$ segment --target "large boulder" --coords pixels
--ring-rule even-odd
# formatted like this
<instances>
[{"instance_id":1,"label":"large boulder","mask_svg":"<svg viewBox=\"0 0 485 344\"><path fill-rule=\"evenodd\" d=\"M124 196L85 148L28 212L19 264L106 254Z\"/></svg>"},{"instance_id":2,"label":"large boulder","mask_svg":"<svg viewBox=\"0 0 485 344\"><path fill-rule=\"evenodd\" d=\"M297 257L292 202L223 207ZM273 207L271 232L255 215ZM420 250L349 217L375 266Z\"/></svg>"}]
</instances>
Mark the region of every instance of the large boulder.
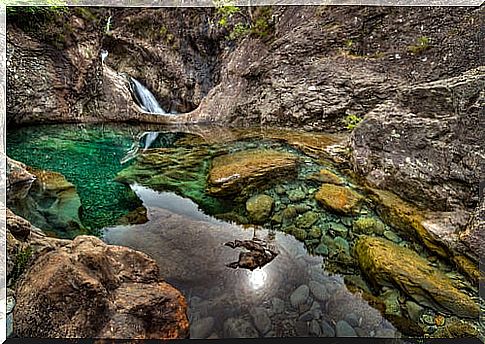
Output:
<instances>
[{"instance_id":1,"label":"large boulder","mask_svg":"<svg viewBox=\"0 0 485 344\"><path fill-rule=\"evenodd\" d=\"M289 153L272 150L255 149L228 154L216 157L212 161L212 166L208 178L207 185L207 192L212 195L217 196L225 196L237 194L252 187L260 187L270 182L275 177L279 179L293 176L296 172L298 157Z\"/></svg>"},{"instance_id":2,"label":"large boulder","mask_svg":"<svg viewBox=\"0 0 485 344\"><path fill-rule=\"evenodd\" d=\"M7 203L17 200L25 198L30 188L32 183L35 179L35 176L27 170L27 166L20 162L10 158L7 155L6 164L6 181Z\"/></svg>"},{"instance_id":3,"label":"large boulder","mask_svg":"<svg viewBox=\"0 0 485 344\"><path fill-rule=\"evenodd\" d=\"M187 303L181 293L159 277L159 269L155 262L145 254L123 247L107 245L97 238L88 236L79 236L69 244L43 254L34 261L17 285L17 305L14 311L15 331L20 337L46 337L81 338L85 337L112 338L165 339L184 338L188 337Z\"/></svg>"},{"instance_id":4,"label":"large boulder","mask_svg":"<svg viewBox=\"0 0 485 344\"><path fill-rule=\"evenodd\" d=\"M475 210L470 218L465 230L459 234L460 240L464 244L465 248L462 252L477 262L480 261L481 265L485 263L485 244L484 240L485 236L485 196L482 196L481 200L479 204Z\"/></svg>"},{"instance_id":5,"label":"large boulder","mask_svg":"<svg viewBox=\"0 0 485 344\"><path fill-rule=\"evenodd\" d=\"M355 244L355 253L361 269L374 286L389 286L398 288L419 303L432 308L438 311L463 317L477 318L480 311L478 304L469 296L460 290L449 277L437 269L429 265L428 261L409 249L397 245L383 238L366 236L362 236Z\"/></svg>"},{"instance_id":6,"label":"large boulder","mask_svg":"<svg viewBox=\"0 0 485 344\"><path fill-rule=\"evenodd\" d=\"M481 145L485 140L485 134L480 124L485 97L483 91L485 84L485 66L469 71L458 77L403 88L396 99L385 102L366 115L364 121L359 124L351 135L352 161L355 170L371 184L377 187L390 190L404 198L436 211L451 211L458 208L470 208L476 205L478 198L477 186L485 172L485 156Z\"/></svg>"},{"instance_id":7,"label":"large boulder","mask_svg":"<svg viewBox=\"0 0 485 344\"><path fill-rule=\"evenodd\" d=\"M47 231L53 231L57 233L71 234L81 232L85 229L81 222L80 217L81 201L74 185L68 181L62 174L56 172L34 169L27 167L28 172L36 177L30 186L24 197L9 200L8 205L15 213L27 219L34 225Z\"/></svg>"},{"instance_id":8,"label":"large boulder","mask_svg":"<svg viewBox=\"0 0 485 344\"><path fill-rule=\"evenodd\" d=\"M359 211L359 207L362 202L364 198L363 196L349 188L332 184L323 184L320 188L315 195L315 199L323 206L333 212L346 215L350 214L354 214Z\"/></svg>"}]
</instances>

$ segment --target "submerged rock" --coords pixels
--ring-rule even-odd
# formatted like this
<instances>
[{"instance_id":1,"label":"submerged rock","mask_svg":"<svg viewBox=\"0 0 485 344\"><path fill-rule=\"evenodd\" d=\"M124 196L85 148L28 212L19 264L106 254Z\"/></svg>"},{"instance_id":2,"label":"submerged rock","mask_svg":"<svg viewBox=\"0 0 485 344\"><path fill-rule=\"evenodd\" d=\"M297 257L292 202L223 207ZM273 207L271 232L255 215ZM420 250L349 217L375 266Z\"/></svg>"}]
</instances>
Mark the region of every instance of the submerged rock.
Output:
<instances>
[{"instance_id":1,"label":"submerged rock","mask_svg":"<svg viewBox=\"0 0 485 344\"><path fill-rule=\"evenodd\" d=\"M229 338L258 338L259 336L257 330L253 327L249 321L243 319L237 318L228 318L224 323L224 337Z\"/></svg>"},{"instance_id":2,"label":"submerged rock","mask_svg":"<svg viewBox=\"0 0 485 344\"><path fill-rule=\"evenodd\" d=\"M355 331L346 321L342 320L341 320L336 323L336 336L339 337L358 337L357 333Z\"/></svg>"},{"instance_id":3,"label":"submerged rock","mask_svg":"<svg viewBox=\"0 0 485 344\"><path fill-rule=\"evenodd\" d=\"M268 221L271 214L273 208L274 202L273 198L267 195L261 194L252 197L247 200L246 205L246 209L248 213L250 218L254 223L259 224Z\"/></svg>"},{"instance_id":4,"label":"submerged rock","mask_svg":"<svg viewBox=\"0 0 485 344\"><path fill-rule=\"evenodd\" d=\"M419 303L439 311L454 314L458 316L476 318L479 313L479 307L469 296L456 288L451 279L435 268L429 265L427 261L411 250L399 246L383 238L364 236L359 239L355 246L355 253L362 271L366 274L368 279L373 282L375 286L386 286L397 287Z\"/></svg>"},{"instance_id":5,"label":"submerged rock","mask_svg":"<svg viewBox=\"0 0 485 344\"><path fill-rule=\"evenodd\" d=\"M331 184L323 184L315 195L315 199L322 205L335 213L347 215L350 214L354 214L358 212L360 204L364 197L352 190L346 187L338 186Z\"/></svg>"},{"instance_id":6,"label":"submerged rock","mask_svg":"<svg viewBox=\"0 0 485 344\"><path fill-rule=\"evenodd\" d=\"M316 212L310 211L308 211L301 215L296 221L296 226L297 226L301 228L308 229L312 227L319 218L319 216Z\"/></svg>"},{"instance_id":7,"label":"submerged rock","mask_svg":"<svg viewBox=\"0 0 485 344\"><path fill-rule=\"evenodd\" d=\"M322 169L317 173L312 174L307 177L307 180L322 183L338 185L343 185L343 181L340 177L326 169Z\"/></svg>"},{"instance_id":8,"label":"submerged rock","mask_svg":"<svg viewBox=\"0 0 485 344\"><path fill-rule=\"evenodd\" d=\"M353 231L358 234L373 234L381 235L384 233L385 227L384 223L378 219L370 217L361 217L353 222Z\"/></svg>"},{"instance_id":9,"label":"submerged rock","mask_svg":"<svg viewBox=\"0 0 485 344\"><path fill-rule=\"evenodd\" d=\"M32 183L25 198L15 200L10 202L11 209L17 214L29 220L32 224L45 230L60 232L68 234L77 233L84 233L84 227L80 221L81 201L74 185L68 181L62 174L56 172L27 168L36 178Z\"/></svg>"},{"instance_id":10,"label":"submerged rock","mask_svg":"<svg viewBox=\"0 0 485 344\"><path fill-rule=\"evenodd\" d=\"M309 296L310 290L308 286L306 285L300 285L290 296L290 301L292 306L296 309L301 305L305 303L306 303L307 299Z\"/></svg>"},{"instance_id":11,"label":"submerged rock","mask_svg":"<svg viewBox=\"0 0 485 344\"><path fill-rule=\"evenodd\" d=\"M47 337L82 338L87 337L110 338L171 339L188 337L189 326L186 314L187 306L185 299L180 292L167 283L160 280L158 267L154 261L146 255L128 248L107 245L97 238L88 236L78 236L70 244L41 255L27 271L17 287L17 306L14 311L14 317L17 334L22 337Z\"/></svg>"},{"instance_id":12,"label":"submerged rock","mask_svg":"<svg viewBox=\"0 0 485 344\"><path fill-rule=\"evenodd\" d=\"M210 170L207 182L207 192L212 195L217 196L225 196L237 194L251 187L260 187L271 182L272 178L276 178L280 181L285 178L295 175L297 163L297 157L293 154L271 150L247 150L216 157L212 160L212 166Z\"/></svg>"}]
</instances>

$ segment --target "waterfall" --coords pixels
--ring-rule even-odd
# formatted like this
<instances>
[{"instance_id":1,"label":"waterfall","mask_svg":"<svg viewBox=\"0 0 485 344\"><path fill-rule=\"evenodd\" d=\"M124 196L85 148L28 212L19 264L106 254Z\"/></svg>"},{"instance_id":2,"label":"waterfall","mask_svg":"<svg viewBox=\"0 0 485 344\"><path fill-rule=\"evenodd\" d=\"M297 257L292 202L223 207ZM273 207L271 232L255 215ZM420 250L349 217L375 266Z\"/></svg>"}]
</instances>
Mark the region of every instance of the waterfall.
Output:
<instances>
[{"instance_id":1,"label":"waterfall","mask_svg":"<svg viewBox=\"0 0 485 344\"><path fill-rule=\"evenodd\" d=\"M132 92L138 103L144 110L150 113L157 114L167 114L162 108L159 104L154 95L144 86L140 82L134 78L130 76L130 85L132 89Z\"/></svg>"},{"instance_id":2,"label":"waterfall","mask_svg":"<svg viewBox=\"0 0 485 344\"><path fill-rule=\"evenodd\" d=\"M157 138L159 134L158 132L145 132L142 136L142 137L145 136L146 138L145 137L144 151L149 148L152 144Z\"/></svg>"}]
</instances>

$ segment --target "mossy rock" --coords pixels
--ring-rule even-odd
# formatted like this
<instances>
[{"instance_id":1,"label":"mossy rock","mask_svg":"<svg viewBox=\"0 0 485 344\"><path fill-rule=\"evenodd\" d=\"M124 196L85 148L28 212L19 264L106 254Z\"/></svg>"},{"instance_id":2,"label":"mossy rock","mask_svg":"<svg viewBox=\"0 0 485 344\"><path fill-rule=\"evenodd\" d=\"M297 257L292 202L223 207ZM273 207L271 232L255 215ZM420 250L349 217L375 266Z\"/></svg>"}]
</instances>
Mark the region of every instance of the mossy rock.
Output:
<instances>
[{"instance_id":1,"label":"mossy rock","mask_svg":"<svg viewBox=\"0 0 485 344\"><path fill-rule=\"evenodd\" d=\"M423 224L426 218L424 213L411 204L403 200L395 194L387 191L375 189L371 189L371 198L376 204L377 211L380 217L388 224L397 229L408 237L412 237L418 240L431 251L444 258L448 258L449 254L443 245L427 231Z\"/></svg>"},{"instance_id":2,"label":"mossy rock","mask_svg":"<svg viewBox=\"0 0 485 344\"><path fill-rule=\"evenodd\" d=\"M336 185L343 185L344 183L342 179L331 171L324 169L323 169L318 172L312 174L307 177L307 180L312 181L319 183L333 184Z\"/></svg>"},{"instance_id":3,"label":"mossy rock","mask_svg":"<svg viewBox=\"0 0 485 344\"><path fill-rule=\"evenodd\" d=\"M312 227L315 222L317 222L319 218L318 214L312 211L308 211L303 214L299 217L298 217L296 221L296 225L301 228L308 229Z\"/></svg>"},{"instance_id":4,"label":"mossy rock","mask_svg":"<svg viewBox=\"0 0 485 344\"><path fill-rule=\"evenodd\" d=\"M331 184L323 184L315 195L315 199L323 206L334 213L346 215L356 214L360 209L360 205L363 199L363 196L354 191L349 188L335 185Z\"/></svg>"},{"instance_id":5,"label":"mossy rock","mask_svg":"<svg viewBox=\"0 0 485 344\"><path fill-rule=\"evenodd\" d=\"M353 222L353 229L354 233L359 234L367 234L367 235L371 234L382 235L385 230L385 224L381 221L375 218L369 217L361 217Z\"/></svg>"},{"instance_id":6,"label":"mossy rock","mask_svg":"<svg viewBox=\"0 0 485 344\"><path fill-rule=\"evenodd\" d=\"M270 181L275 180L281 181L281 179L294 177L296 173L297 163L298 157L290 153L271 150L256 149L237 152L216 157L212 161L212 166L209 172L207 183L207 192L212 195L219 197L237 194L243 192L247 189L258 188L268 185Z\"/></svg>"},{"instance_id":7,"label":"mossy rock","mask_svg":"<svg viewBox=\"0 0 485 344\"><path fill-rule=\"evenodd\" d=\"M439 270L429 265L427 260L423 258L413 251L402 247L387 240L379 237L361 236L355 244L355 255L363 272L376 288L380 286L388 286L398 288L418 303L434 309L438 311L463 317L476 318L479 314L479 307L471 297L456 288L452 280Z\"/></svg>"},{"instance_id":8,"label":"mossy rock","mask_svg":"<svg viewBox=\"0 0 485 344\"><path fill-rule=\"evenodd\" d=\"M264 223L269 220L271 213L273 208L274 202L273 198L267 195L262 194L256 195L248 199L246 203L246 209L252 222L258 224Z\"/></svg>"},{"instance_id":9,"label":"mossy rock","mask_svg":"<svg viewBox=\"0 0 485 344\"><path fill-rule=\"evenodd\" d=\"M484 274L480 270L476 263L466 257L461 255L457 255L452 258L453 262L455 263L457 267L474 285L478 286L480 281L483 283L485 282Z\"/></svg>"},{"instance_id":10,"label":"mossy rock","mask_svg":"<svg viewBox=\"0 0 485 344\"><path fill-rule=\"evenodd\" d=\"M478 337L479 334L476 328L470 324L466 322L458 320L455 320L450 322L443 327L438 329L434 334L434 337L439 338L465 338Z\"/></svg>"}]
</instances>

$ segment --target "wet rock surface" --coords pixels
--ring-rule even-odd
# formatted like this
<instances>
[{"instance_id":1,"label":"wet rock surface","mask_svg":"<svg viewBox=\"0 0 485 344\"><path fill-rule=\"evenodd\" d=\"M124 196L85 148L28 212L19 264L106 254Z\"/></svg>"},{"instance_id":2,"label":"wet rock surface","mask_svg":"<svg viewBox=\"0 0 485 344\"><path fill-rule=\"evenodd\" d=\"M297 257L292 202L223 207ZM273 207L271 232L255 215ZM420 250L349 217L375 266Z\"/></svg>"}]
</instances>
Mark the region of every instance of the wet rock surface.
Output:
<instances>
[{"instance_id":1,"label":"wet rock surface","mask_svg":"<svg viewBox=\"0 0 485 344\"><path fill-rule=\"evenodd\" d=\"M208 193L217 196L225 196L237 193L243 191L243 185L249 185L255 187L270 182L273 177L283 178L287 178L294 174L297 165L297 157L291 154L275 151L253 150L234 153L235 154L220 156L213 159L211 168L208 178Z\"/></svg>"},{"instance_id":2,"label":"wet rock surface","mask_svg":"<svg viewBox=\"0 0 485 344\"><path fill-rule=\"evenodd\" d=\"M316 200L325 207L334 212L340 214L353 214L358 212L358 208L363 198L363 197L356 192L348 188L334 185L332 184L323 184L315 195Z\"/></svg>"},{"instance_id":3,"label":"wet rock surface","mask_svg":"<svg viewBox=\"0 0 485 344\"><path fill-rule=\"evenodd\" d=\"M430 266L427 261L412 251L401 247L385 239L370 237L362 237L357 242L355 250L361 269L375 285L388 286L396 286L415 300L436 310L464 317L476 318L479 313L479 305L469 296L454 285L453 281L441 272Z\"/></svg>"},{"instance_id":4,"label":"wet rock surface","mask_svg":"<svg viewBox=\"0 0 485 344\"><path fill-rule=\"evenodd\" d=\"M18 335L29 337L89 337L112 338L184 338L188 336L188 322L186 316L186 302L181 293L167 283L160 280L158 267L154 261L144 254L126 248L107 245L95 237L79 236L70 244L40 256L34 265L29 268L17 287L17 306L14 313L15 328Z\"/></svg>"}]
</instances>

